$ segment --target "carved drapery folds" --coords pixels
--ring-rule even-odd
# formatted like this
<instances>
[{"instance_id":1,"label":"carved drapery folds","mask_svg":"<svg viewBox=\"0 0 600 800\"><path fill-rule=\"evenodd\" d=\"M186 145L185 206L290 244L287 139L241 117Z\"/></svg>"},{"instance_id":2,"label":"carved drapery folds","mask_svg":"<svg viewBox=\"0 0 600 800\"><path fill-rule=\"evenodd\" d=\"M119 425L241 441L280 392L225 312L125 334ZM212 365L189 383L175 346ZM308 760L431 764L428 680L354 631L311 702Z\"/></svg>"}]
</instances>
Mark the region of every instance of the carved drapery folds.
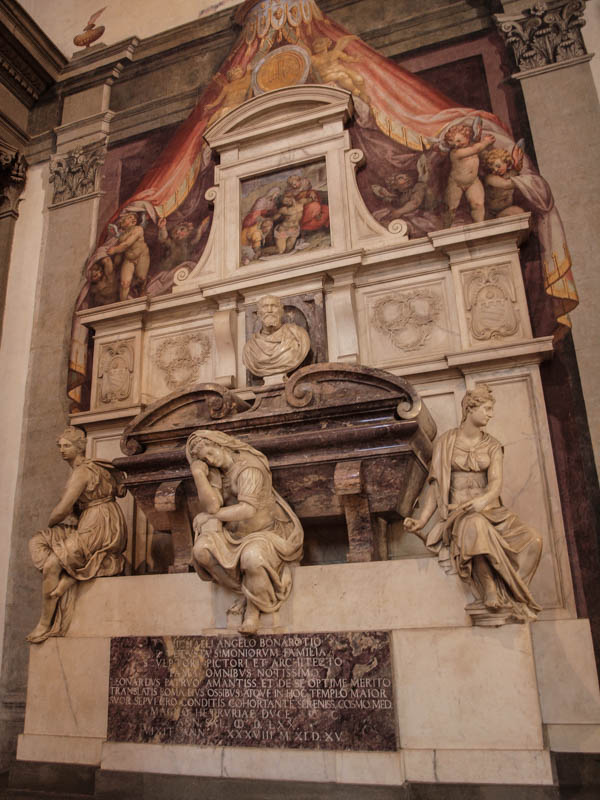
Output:
<instances>
[{"instance_id":1,"label":"carved drapery folds","mask_svg":"<svg viewBox=\"0 0 600 800\"><path fill-rule=\"evenodd\" d=\"M100 177L100 168L104 162L106 150L106 140L82 147L78 147L68 153L55 156L50 162L50 181L53 185L52 205L58 204L92 194L97 191Z\"/></svg>"},{"instance_id":2,"label":"carved drapery folds","mask_svg":"<svg viewBox=\"0 0 600 800\"><path fill-rule=\"evenodd\" d=\"M584 18L585 4L584 0L571 0L548 9L547 3L536 3L532 8L524 10L522 16L502 14L495 15L496 24L506 41L511 47L519 70L526 71L566 61L587 54L581 31L585 22Z\"/></svg>"},{"instance_id":3,"label":"carved drapery folds","mask_svg":"<svg viewBox=\"0 0 600 800\"><path fill-rule=\"evenodd\" d=\"M8 211L17 214L19 199L25 185L27 164L23 155L17 151L6 149L0 146L0 213Z\"/></svg>"}]
</instances>

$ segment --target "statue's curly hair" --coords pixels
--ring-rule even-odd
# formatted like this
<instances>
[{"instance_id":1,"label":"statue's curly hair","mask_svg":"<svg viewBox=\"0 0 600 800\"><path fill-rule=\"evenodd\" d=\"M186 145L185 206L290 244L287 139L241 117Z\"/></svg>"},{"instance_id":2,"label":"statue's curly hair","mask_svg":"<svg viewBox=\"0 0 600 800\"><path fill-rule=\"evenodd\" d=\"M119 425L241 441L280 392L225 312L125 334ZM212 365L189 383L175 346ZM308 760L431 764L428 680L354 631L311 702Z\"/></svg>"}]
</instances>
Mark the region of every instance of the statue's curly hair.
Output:
<instances>
[{"instance_id":1,"label":"statue's curly hair","mask_svg":"<svg viewBox=\"0 0 600 800\"><path fill-rule=\"evenodd\" d=\"M72 443L80 453L85 453L87 441L87 437L85 432L83 429L73 426L68 426L60 435L57 439L57 444L62 439L66 439Z\"/></svg>"},{"instance_id":2,"label":"statue's curly hair","mask_svg":"<svg viewBox=\"0 0 600 800\"><path fill-rule=\"evenodd\" d=\"M464 396L461 403L462 413L461 423L465 421L469 413L474 409L487 402L495 403L495 399L490 388L487 384L479 384L476 388L467 391Z\"/></svg>"}]
</instances>

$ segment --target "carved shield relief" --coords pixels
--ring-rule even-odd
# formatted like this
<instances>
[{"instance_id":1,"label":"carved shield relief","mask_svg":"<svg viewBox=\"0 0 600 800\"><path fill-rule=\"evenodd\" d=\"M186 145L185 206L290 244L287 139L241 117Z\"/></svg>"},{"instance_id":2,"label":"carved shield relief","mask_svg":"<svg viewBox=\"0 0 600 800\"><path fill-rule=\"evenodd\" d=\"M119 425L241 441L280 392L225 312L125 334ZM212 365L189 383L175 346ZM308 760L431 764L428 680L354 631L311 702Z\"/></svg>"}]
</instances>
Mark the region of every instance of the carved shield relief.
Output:
<instances>
[{"instance_id":1,"label":"carved shield relief","mask_svg":"<svg viewBox=\"0 0 600 800\"><path fill-rule=\"evenodd\" d=\"M465 278L465 292L471 332L474 339L482 341L513 336L519 330L519 317L514 289L508 270L495 267L491 267L477 270Z\"/></svg>"},{"instance_id":2,"label":"carved shield relief","mask_svg":"<svg viewBox=\"0 0 600 800\"><path fill-rule=\"evenodd\" d=\"M105 345L100 358L98 372L98 399L101 404L109 404L126 401L130 397L132 386L134 357L131 342L118 342Z\"/></svg>"}]
</instances>

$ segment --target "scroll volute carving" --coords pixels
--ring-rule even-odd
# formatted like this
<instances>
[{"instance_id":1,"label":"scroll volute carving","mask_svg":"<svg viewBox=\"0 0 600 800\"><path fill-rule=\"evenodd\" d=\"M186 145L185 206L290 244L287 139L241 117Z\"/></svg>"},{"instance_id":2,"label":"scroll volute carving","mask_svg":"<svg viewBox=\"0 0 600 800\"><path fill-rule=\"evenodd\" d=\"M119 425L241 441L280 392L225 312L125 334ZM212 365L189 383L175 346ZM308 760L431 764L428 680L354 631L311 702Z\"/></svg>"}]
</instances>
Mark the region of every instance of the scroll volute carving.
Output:
<instances>
[{"instance_id":1,"label":"scroll volute carving","mask_svg":"<svg viewBox=\"0 0 600 800\"><path fill-rule=\"evenodd\" d=\"M211 383L198 384L194 389L176 392L155 402L125 428L121 440L121 451L131 456L145 452L147 442L165 438L165 431L174 430L181 431L189 428L189 432L203 424L226 418L230 415L248 410L250 405L233 393L219 384ZM160 433L154 433L155 428Z\"/></svg>"},{"instance_id":2,"label":"scroll volute carving","mask_svg":"<svg viewBox=\"0 0 600 800\"><path fill-rule=\"evenodd\" d=\"M396 412L401 419L415 419L420 416L424 417L426 429L435 437L435 424L414 388L405 379L384 371L359 365L346 365L334 363L326 363L304 367L290 377L285 386L285 398L288 405L295 408L338 406L345 400L354 404L364 402L380 400L387 395L395 395L398 400Z\"/></svg>"}]
</instances>

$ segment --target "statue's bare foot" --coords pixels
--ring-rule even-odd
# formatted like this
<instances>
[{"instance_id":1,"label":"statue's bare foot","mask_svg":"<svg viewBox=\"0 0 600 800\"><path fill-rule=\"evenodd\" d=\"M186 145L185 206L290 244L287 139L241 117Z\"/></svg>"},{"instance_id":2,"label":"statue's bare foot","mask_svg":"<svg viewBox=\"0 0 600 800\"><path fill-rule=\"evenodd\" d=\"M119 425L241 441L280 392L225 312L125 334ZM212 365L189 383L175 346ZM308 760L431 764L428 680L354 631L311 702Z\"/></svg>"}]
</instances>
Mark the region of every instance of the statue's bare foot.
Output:
<instances>
[{"instance_id":1,"label":"statue's bare foot","mask_svg":"<svg viewBox=\"0 0 600 800\"><path fill-rule=\"evenodd\" d=\"M63 575L60 579L57 585L54 590L50 592L49 596L54 598L58 598L62 597L65 592L75 583L75 579L68 575Z\"/></svg>"},{"instance_id":2,"label":"statue's bare foot","mask_svg":"<svg viewBox=\"0 0 600 800\"><path fill-rule=\"evenodd\" d=\"M248 602L243 622L240 628L240 632L250 634L256 633L258 629L260 613L259 609L252 603Z\"/></svg>"},{"instance_id":3,"label":"statue's bare foot","mask_svg":"<svg viewBox=\"0 0 600 800\"><path fill-rule=\"evenodd\" d=\"M497 610L502 609L503 605L498 596L496 590L491 590L486 593L484 604L489 610Z\"/></svg>"},{"instance_id":4,"label":"statue's bare foot","mask_svg":"<svg viewBox=\"0 0 600 800\"><path fill-rule=\"evenodd\" d=\"M26 638L28 642L34 643L38 643L45 640L47 638L48 630L48 626L44 624L40 621L37 625Z\"/></svg>"},{"instance_id":5,"label":"statue's bare foot","mask_svg":"<svg viewBox=\"0 0 600 800\"><path fill-rule=\"evenodd\" d=\"M237 599L229 609L228 608L227 614L244 615L246 608L246 598L242 596L241 598Z\"/></svg>"}]
</instances>

